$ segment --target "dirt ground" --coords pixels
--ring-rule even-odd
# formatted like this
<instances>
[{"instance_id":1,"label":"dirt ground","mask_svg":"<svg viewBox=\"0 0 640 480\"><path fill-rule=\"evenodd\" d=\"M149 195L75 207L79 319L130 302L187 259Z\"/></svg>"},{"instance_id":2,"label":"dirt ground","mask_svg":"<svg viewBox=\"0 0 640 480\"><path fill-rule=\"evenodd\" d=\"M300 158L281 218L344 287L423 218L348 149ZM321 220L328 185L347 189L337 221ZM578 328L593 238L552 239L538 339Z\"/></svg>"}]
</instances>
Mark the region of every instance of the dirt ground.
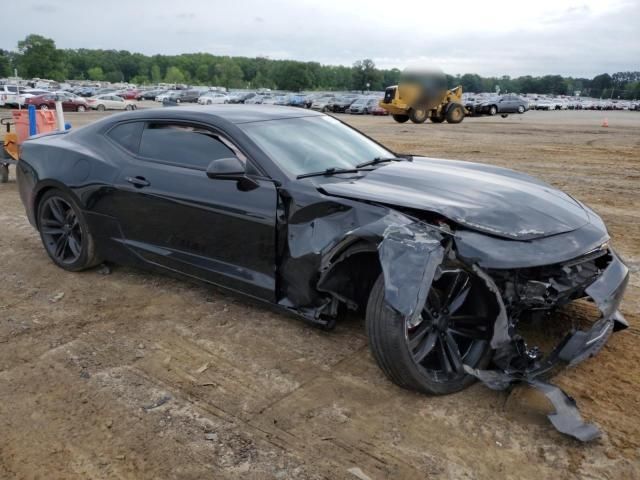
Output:
<instances>
[{"instance_id":1,"label":"dirt ground","mask_svg":"<svg viewBox=\"0 0 640 480\"><path fill-rule=\"evenodd\" d=\"M36 232L27 223L14 180L0 187L0 479L438 479L542 479L640 479L640 275L640 112L535 112L503 118L469 118L459 125L397 124L387 117L341 117L400 152L480 161L521 170L540 177L591 205L606 220L615 246L634 272L622 309L632 328L614 335L600 355L556 376L554 380L575 398L584 417L601 427L604 437L586 446L556 432L545 418L549 406L534 392L522 386L510 394L491 391L479 383L451 397L429 397L399 389L385 379L369 354L362 319L351 319L328 333L219 290L120 267L77 274L63 272L48 260ZM88 112L67 117L77 127L101 115ZM605 114L610 127L600 127Z\"/></svg>"}]
</instances>

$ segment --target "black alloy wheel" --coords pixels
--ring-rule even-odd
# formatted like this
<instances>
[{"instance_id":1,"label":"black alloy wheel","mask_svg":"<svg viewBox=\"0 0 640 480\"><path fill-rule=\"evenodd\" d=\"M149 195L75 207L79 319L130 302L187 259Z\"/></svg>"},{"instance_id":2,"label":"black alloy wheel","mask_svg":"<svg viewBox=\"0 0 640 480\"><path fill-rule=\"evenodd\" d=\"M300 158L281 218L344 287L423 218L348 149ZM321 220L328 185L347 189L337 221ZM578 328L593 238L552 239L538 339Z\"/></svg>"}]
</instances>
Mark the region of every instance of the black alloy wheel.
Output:
<instances>
[{"instance_id":1,"label":"black alloy wheel","mask_svg":"<svg viewBox=\"0 0 640 480\"><path fill-rule=\"evenodd\" d=\"M59 263L66 264L72 264L80 258L83 240L79 220L72 207L65 200L60 197L53 196L48 198L44 204L40 207L40 229L45 247L50 256Z\"/></svg>"},{"instance_id":2,"label":"black alloy wheel","mask_svg":"<svg viewBox=\"0 0 640 480\"><path fill-rule=\"evenodd\" d=\"M100 261L95 253L94 242L80 209L68 195L58 190L51 190L45 193L38 206L37 213L37 223L43 245L47 253L54 263L64 269L71 271L79 271L97 265Z\"/></svg>"},{"instance_id":3,"label":"black alloy wheel","mask_svg":"<svg viewBox=\"0 0 640 480\"><path fill-rule=\"evenodd\" d=\"M493 353L490 343L496 316L496 306L484 281L471 271L458 266L441 266L438 271L430 289L424 308L416 318L406 318L388 306L385 301L384 275L380 275L372 289L367 307L366 322L370 347L377 363L390 380L402 387L431 394L448 394L461 390L474 382L475 378L465 372L463 365L480 369L487 367Z\"/></svg>"},{"instance_id":4,"label":"black alloy wheel","mask_svg":"<svg viewBox=\"0 0 640 480\"><path fill-rule=\"evenodd\" d=\"M413 324L408 319L405 326L408 347L413 360L430 377L439 382L448 382L464 377L463 363L474 367L484 354L490 340L491 322L485 313L470 306L477 304L478 299L474 297L478 292L473 290L474 285L471 274L460 268L453 268L440 271L440 278L434 282L422 313Z\"/></svg>"}]
</instances>

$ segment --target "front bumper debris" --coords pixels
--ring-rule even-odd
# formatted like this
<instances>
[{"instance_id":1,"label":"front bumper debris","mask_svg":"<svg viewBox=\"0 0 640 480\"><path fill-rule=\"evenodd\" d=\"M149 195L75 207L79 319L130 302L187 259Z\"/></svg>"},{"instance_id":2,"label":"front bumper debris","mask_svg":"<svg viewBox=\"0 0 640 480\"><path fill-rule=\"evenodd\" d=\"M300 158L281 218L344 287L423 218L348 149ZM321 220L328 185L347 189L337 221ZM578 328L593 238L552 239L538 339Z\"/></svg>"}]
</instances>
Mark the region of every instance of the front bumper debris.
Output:
<instances>
[{"instance_id":1,"label":"front bumper debris","mask_svg":"<svg viewBox=\"0 0 640 480\"><path fill-rule=\"evenodd\" d=\"M627 328L628 324L618 309L629 279L629 270L616 254L611 250L612 260L603 272L585 291L586 295L595 302L602 316L588 329L575 331L566 335L549 355L545 358L533 360L529 357L528 368L517 369L510 366L519 362L513 360L518 356L527 354L516 344L518 340L510 336L510 343L502 342L496 352L496 363L498 368L494 370L481 370L473 369L465 365L465 371L477 378L490 388L496 390L505 390L516 384L527 384L538 389L550 400L557 412L547 416L557 430L584 442L598 438L601 434L596 426L584 422L578 411L576 402L560 388L545 381L544 378L559 366L573 366L597 354L606 343L612 332ZM505 339L499 332L494 332L494 338ZM498 321L495 328L501 328Z\"/></svg>"}]
</instances>

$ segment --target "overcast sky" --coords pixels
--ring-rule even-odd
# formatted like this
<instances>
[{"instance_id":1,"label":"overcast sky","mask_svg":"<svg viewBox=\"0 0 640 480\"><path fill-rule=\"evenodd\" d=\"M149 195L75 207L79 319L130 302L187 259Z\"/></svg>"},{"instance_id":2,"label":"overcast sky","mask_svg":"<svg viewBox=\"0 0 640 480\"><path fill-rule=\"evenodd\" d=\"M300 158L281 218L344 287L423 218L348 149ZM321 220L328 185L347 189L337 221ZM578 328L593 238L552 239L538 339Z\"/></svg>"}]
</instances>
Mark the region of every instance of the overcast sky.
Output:
<instances>
[{"instance_id":1,"label":"overcast sky","mask_svg":"<svg viewBox=\"0 0 640 480\"><path fill-rule=\"evenodd\" d=\"M0 48L14 49L18 41L30 33L38 33L54 39L59 48L84 48L123 49L149 54L175 54L189 52L207 52L220 55L261 56L348 65L359 59L372 58L379 67L436 66L451 74L468 72L489 75L557 74L591 77L600 73L640 69L640 0L541 0L522 2L515 0L467 0L432 2L428 0L395 1L385 0L238 0L233 1L179 0L104 0L97 2L82 0L3 0L0 9L4 20L0 29Z\"/></svg>"}]
</instances>

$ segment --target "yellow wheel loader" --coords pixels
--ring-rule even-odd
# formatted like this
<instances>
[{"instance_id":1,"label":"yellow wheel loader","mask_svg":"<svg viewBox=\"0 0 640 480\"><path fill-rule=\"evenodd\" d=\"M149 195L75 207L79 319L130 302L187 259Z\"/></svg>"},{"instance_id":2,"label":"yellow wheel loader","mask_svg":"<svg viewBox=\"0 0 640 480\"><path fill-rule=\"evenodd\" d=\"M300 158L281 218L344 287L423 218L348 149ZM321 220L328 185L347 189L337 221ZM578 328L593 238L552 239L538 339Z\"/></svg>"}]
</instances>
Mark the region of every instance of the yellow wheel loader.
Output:
<instances>
[{"instance_id":1,"label":"yellow wheel loader","mask_svg":"<svg viewBox=\"0 0 640 480\"><path fill-rule=\"evenodd\" d=\"M449 123L460 123L465 118L466 110L462 103L462 87L459 86L449 90L446 86L446 77L442 74L435 74L431 72L405 72L401 77L398 85L386 87L384 99L379 102L380 107L388 111L396 122L403 123L410 120L414 123L423 123L428 119L434 123L441 123L445 120Z\"/></svg>"}]
</instances>

